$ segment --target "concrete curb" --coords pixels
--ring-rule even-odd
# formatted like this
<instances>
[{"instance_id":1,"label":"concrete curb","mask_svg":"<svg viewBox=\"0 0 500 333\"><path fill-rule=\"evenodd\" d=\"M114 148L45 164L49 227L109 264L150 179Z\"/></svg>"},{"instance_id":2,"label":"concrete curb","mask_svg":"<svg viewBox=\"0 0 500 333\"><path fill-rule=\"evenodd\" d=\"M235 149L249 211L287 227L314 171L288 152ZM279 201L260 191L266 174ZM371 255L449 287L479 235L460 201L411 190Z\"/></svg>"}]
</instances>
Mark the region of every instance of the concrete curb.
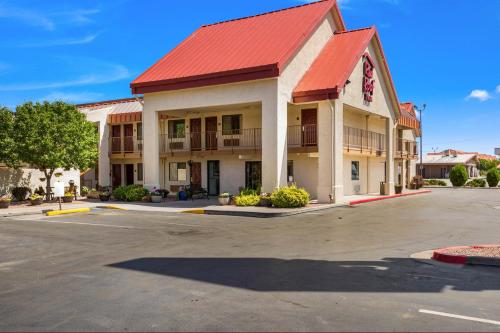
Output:
<instances>
[{"instance_id":1,"label":"concrete curb","mask_svg":"<svg viewBox=\"0 0 500 333\"><path fill-rule=\"evenodd\" d=\"M453 264L483 265L500 267L500 258L487 257L475 256L457 255L457 254L446 253L447 250L460 249L474 248L483 247L500 247L500 245L482 245L478 246L462 246L452 247L437 249L433 251L432 259L442 262Z\"/></svg>"},{"instance_id":2,"label":"concrete curb","mask_svg":"<svg viewBox=\"0 0 500 333\"><path fill-rule=\"evenodd\" d=\"M96 206L95 208L100 209L104 209L121 210L130 210L126 208L113 205L106 205L104 206Z\"/></svg>"},{"instance_id":3,"label":"concrete curb","mask_svg":"<svg viewBox=\"0 0 500 333\"><path fill-rule=\"evenodd\" d=\"M259 212L247 211L227 210L205 209L203 214L210 215L236 216L243 217L268 218L273 218L290 216L304 214L323 210L336 208L341 207L350 207L346 204L334 204L321 207L308 208L292 210L284 212Z\"/></svg>"},{"instance_id":4,"label":"concrete curb","mask_svg":"<svg viewBox=\"0 0 500 333\"><path fill-rule=\"evenodd\" d=\"M353 206L366 203L391 199L410 196L414 196L416 195L432 193L432 191L430 190L424 190L419 192L411 193L405 193L387 196L384 196L372 198L358 200L354 200L349 202L349 205Z\"/></svg>"}]
</instances>

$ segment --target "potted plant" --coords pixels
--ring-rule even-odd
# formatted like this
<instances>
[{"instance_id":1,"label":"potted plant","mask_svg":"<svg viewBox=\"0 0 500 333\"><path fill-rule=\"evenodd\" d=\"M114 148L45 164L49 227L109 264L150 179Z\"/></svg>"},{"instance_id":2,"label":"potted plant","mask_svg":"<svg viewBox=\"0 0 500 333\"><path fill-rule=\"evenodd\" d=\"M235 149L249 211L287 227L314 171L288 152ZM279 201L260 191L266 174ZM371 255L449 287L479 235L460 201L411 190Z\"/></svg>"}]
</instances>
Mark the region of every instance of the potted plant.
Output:
<instances>
[{"instance_id":1,"label":"potted plant","mask_svg":"<svg viewBox=\"0 0 500 333\"><path fill-rule=\"evenodd\" d=\"M6 194L1 196L0 197L0 209L5 209L9 208L11 201L11 196Z\"/></svg>"},{"instance_id":2,"label":"potted plant","mask_svg":"<svg viewBox=\"0 0 500 333\"><path fill-rule=\"evenodd\" d=\"M41 205L43 202L43 196L36 194L32 194L29 198L31 205L34 206Z\"/></svg>"},{"instance_id":3,"label":"potted plant","mask_svg":"<svg viewBox=\"0 0 500 333\"><path fill-rule=\"evenodd\" d=\"M63 195L65 196L62 198L64 203L69 203L73 202L73 193L69 192L67 192Z\"/></svg>"},{"instance_id":4,"label":"potted plant","mask_svg":"<svg viewBox=\"0 0 500 333\"><path fill-rule=\"evenodd\" d=\"M218 196L218 201L220 205L229 205L231 198L231 197L230 193L226 193L228 192L224 193L223 193Z\"/></svg>"},{"instance_id":5,"label":"potted plant","mask_svg":"<svg viewBox=\"0 0 500 333\"><path fill-rule=\"evenodd\" d=\"M111 194L109 191L103 191L105 192L100 192L99 194L99 198L100 200L105 202L110 200Z\"/></svg>"},{"instance_id":6,"label":"potted plant","mask_svg":"<svg viewBox=\"0 0 500 333\"><path fill-rule=\"evenodd\" d=\"M271 194L269 193L262 193L260 197L260 200L258 206L263 207L272 207Z\"/></svg>"},{"instance_id":7,"label":"potted plant","mask_svg":"<svg viewBox=\"0 0 500 333\"><path fill-rule=\"evenodd\" d=\"M153 203L161 203L162 201L163 196L162 193L158 190L154 190L150 195L152 204Z\"/></svg>"},{"instance_id":8,"label":"potted plant","mask_svg":"<svg viewBox=\"0 0 500 333\"><path fill-rule=\"evenodd\" d=\"M401 194L403 190L403 185L399 184L396 184L395 187L395 193L397 194Z\"/></svg>"}]
</instances>

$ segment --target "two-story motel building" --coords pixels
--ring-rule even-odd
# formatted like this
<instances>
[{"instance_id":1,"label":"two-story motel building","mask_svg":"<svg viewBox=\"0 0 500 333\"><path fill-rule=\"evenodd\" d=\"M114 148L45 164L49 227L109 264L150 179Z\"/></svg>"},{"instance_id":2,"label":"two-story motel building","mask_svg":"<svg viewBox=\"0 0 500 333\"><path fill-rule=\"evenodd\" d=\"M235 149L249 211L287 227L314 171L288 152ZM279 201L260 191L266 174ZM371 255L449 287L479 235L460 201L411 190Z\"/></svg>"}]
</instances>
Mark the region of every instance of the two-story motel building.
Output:
<instances>
[{"instance_id":1,"label":"two-story motel building","mask_svg":"<svg viewBox=\"0 0 500 333\"><path fill-rule=\"evenodd\" d=\"M305 188L320 202L341 202L346 195L379 193L381 181L385 183L387 195L393 193L395 184L408 185L415 173L416 142L419 126L412 103L405 103L400 105L377 32L374 27L347 31L335 0L324 0L318 2L255 16L208 25L200 28L131 83L132 93L143 97L83 105L79 106L89 119L98 123L101 137L101 152L98 171L85 177L95 179L102 186L129 184L142 184L149 188L165 188L175 192L183 185L191 184L206 188L212 196L222 192L237 193L240 187L253 187L265 192L293 183Z\"/></svg>"}]
</instances>

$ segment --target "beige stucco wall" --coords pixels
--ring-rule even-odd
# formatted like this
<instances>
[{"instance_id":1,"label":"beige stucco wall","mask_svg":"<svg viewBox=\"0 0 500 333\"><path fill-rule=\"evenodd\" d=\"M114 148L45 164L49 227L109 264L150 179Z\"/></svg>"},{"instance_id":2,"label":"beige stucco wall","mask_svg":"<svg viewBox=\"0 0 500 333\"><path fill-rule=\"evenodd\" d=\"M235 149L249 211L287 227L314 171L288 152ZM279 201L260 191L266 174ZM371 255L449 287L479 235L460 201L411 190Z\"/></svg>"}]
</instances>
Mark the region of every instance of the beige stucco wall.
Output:
<instances>
[{"instance_id":1,"label":"beige stucco wall","mask_svg":"<svg viewBox=\"0 0 500 333\"><path fill-rule=\"evenodd\" d=\"M383 158L368 157L362 156L355 156L344 154L344 194L349 195L373 193L379 193L380 187L380 182L385 181L385 159ZM352 180L351 173L351 166L353 161L358 161L360 166L359 180ZM356 186L359 186L359 192L354 191Z\"/></svg>"},{"instance_id":2,"label":"beige stucco wall","mask_svg":"<svg viewBox=\"0 0 500 333\"><path fill-rule=\"evenodd\" d=\"M40 178L45 178L44 173L37 169L28 168L14 169L4 167L0 167L0 193L8 193L12 187L25 186L34 190L41 186L45 189L46 185L46 181L40 181ZM80 171L72 169L66 172L64 169L56 169L55 173L62 173L62 177L56 178L54 174L51 179L51 184L54 184L56 180L64 181L65 186L69 186L69 181L73 180L78 189L80 188Z\"/></svg>"}]
</instances>

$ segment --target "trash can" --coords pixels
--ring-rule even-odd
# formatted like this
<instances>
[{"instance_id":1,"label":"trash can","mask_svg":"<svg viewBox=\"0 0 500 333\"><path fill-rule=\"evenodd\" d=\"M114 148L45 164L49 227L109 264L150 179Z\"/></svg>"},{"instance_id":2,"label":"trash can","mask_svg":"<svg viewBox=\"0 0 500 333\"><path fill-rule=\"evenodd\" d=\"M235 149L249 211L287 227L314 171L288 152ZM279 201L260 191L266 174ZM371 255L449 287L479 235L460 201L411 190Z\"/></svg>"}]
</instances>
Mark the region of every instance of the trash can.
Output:
<instances>
[{"instance_id":1,"label":"trash can","mask_svg":"<svg viewBox=\"0 0 500 333\"><path fill-rule=\"evenodd\" d=\"M386 195L386 182L380 182L380 195Z\"/></svg>"}]
</instances>

